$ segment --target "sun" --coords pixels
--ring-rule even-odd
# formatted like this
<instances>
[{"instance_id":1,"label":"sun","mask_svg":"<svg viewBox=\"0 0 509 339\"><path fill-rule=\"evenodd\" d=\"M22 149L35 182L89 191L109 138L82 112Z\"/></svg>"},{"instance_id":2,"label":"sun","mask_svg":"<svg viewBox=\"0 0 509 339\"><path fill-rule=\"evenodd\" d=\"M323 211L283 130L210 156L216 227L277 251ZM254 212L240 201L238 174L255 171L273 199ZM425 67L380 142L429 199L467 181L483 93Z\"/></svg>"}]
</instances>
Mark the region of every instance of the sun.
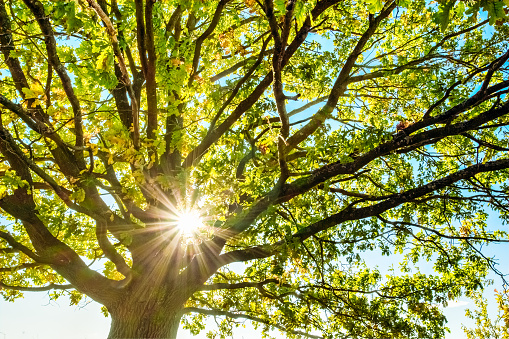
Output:
<instances>
[{"instance_id":1,"label":"sun","mask_svg":"<svg viewBox=\"0 0 509 339\"><path fill-rule=\"evenodd\" d=\"M176 224L178 229L182 232L188 234L192 234L196 232L200 228L204 227L203 221L199 213L195 211L184 211L178 215Z\"/></svg>"}]
</instances>

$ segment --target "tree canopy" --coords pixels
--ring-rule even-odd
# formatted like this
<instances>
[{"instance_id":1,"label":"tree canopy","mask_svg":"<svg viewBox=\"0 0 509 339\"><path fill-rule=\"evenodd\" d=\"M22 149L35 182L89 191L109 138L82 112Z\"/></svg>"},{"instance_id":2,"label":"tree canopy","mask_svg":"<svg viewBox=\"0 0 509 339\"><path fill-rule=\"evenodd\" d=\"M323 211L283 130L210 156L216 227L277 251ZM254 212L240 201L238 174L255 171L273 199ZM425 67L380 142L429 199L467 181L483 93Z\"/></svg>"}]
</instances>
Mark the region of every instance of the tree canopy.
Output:
<instances>
[{"instance_id":1,"label":"tree canopy","mask_svg":"<svg viewBox=\"0 0 509 339\"><path fill-rule=\"evenodd\" d=\"M277 329L290 338L441 338L447 327L440 305L463 296L479 299L492 271L506 283L495 258L485 252L487 243L507 243L509 156L508 1L340 0L110 0L0 1L0 214L0 293L9 301L21 296L24 291L51 291L52 298L67 293L75 304L85 295L102 304L112 319L110 338L175 338L180 322L193 333L201 331L207 315L221 320L214 336L225 337L243 320L252 321L264 334ZM509 311L505 290L497 295L506 327L491 324L482 311L473 315L481 326L507 334ZM488 214L499 215L499 224L487 223ZM389 270L376 267L372 262L393 263Z\"/></svg>"}]
</instances>

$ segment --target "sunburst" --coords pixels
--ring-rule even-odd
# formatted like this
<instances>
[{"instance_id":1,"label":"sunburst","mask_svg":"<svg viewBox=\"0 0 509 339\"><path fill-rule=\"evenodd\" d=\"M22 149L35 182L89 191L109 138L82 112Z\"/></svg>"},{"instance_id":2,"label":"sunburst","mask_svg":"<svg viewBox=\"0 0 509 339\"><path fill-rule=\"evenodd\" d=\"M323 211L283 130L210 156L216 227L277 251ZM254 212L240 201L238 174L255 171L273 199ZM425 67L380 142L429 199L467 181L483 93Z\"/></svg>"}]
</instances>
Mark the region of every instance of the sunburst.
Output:
<instances>
[{"instance_id":1,"label":"sunburst","mask_svg":"<svg viewBox=\"0 0 509 339\"><path fill-rule=\"evenodd\" d=\"M202 218L198 212L193 210L190 210L179 213L176 221L176 225L178 230L183 233L189 235L195 234L199 229L204 227L204 222Z\"/></svg>"}]
</instances>

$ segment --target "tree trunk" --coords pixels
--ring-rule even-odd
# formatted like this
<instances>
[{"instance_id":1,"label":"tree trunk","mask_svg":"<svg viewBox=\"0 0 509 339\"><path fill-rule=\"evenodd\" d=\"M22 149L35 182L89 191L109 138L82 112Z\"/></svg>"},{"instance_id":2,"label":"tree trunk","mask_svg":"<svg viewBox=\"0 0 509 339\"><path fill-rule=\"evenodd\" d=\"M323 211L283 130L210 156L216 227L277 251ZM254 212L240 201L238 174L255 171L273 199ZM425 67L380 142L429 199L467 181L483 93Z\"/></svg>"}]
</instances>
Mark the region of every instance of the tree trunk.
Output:
<instances>
[{"instance_id":1,"label":"tree trunk","mask_svg":"<svg viewBox=\"0 0 509 339\"><path fill-rule=\"evenodd\" d=\"M133 338L161 338L176 339L181 317L182 317L183 303L181 300L172 302L166 298L157 300L157 297L147 301L138 301L129 300L124 303L120 303L110 310L112 321L108 339Z\"/></svg>"}]
</instances>

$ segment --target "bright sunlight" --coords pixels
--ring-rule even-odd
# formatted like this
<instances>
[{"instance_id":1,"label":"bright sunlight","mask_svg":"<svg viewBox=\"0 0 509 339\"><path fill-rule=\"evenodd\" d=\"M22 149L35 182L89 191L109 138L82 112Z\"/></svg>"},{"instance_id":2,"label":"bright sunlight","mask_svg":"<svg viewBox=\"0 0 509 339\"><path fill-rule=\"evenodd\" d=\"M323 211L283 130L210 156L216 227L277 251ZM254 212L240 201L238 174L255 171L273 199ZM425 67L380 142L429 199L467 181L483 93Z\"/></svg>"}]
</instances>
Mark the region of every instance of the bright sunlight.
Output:
<instances>
[{"instance_id":1,"label":"bright sunlight","mask_svg":"<svg viewBox=\"0 0 509 339\"><path fill-rule=\"evenodd\" d=\"M203 221L200 215L195 211L186 211L181 213L178 217L177 222L177 228L181 231L185 233L190 234L194 233L198 229L204 226Z\"/></svg>"}]
</instances>

